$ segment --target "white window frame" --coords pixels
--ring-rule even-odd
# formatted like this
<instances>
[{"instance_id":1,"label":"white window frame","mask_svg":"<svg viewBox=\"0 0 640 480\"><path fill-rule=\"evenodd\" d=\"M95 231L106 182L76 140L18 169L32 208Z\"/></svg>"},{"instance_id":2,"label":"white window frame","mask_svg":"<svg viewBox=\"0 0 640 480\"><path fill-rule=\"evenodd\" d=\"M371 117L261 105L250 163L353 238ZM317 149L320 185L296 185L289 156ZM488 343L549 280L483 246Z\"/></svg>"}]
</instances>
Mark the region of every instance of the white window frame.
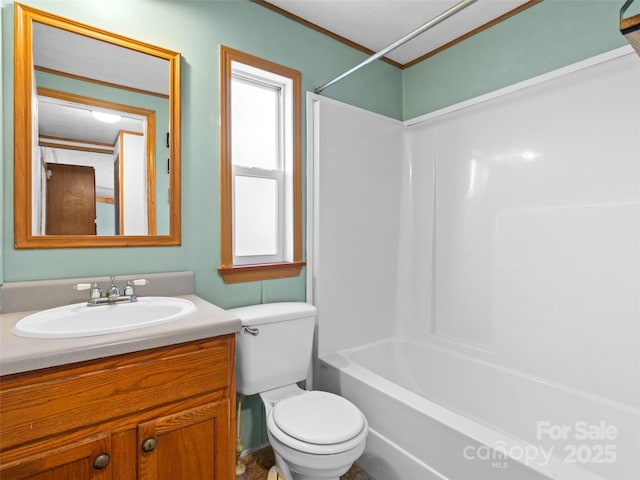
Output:
<instances>
[{"instance_id":1,"label":"white window frame","mask_svg":"<svg viewBox=\"0 0 640 480\"><path fill-rule=\"evenodd\" d=\"M284 248L285 242L284 235L285 228L284 221L284 173L280 170L268 170L256 168L250 168L233 165L232 169L233 215L233 235L234 239L233 248L233 261L235 265L242 265L261 264L281 262L285 260L284 253ZM276 183L277 208L276 215L276 253L272 255L238 255L236 251L236 233L235 214L236 196L235 181L237 177L251 177L265 179L273 179Z\"/></svg>"},{"instance_id":2,"label":"white window frame","mask_svg":"<svg viewBox=\"0 0 640 480\"><path fill-rule=\"evenodd\" d=\"M292 194L290 186L292 159L291 142L293 126L292 97L292 83L291 79L248 65L233 60L232 65L232 84L234 80L278 90L278 104L277 133L278 137L276 153L278 168L274 170L251 167L246 167L235 164L232 156L233 240L233 265L248 265L278 263L293 260L292 243ZM269 179L275 179L277 187L277 246L276 253L272 255L236 255L236 236L235 213L236 198L235 183L236 176L244 176Z\"/></svg>"}]
</instances>

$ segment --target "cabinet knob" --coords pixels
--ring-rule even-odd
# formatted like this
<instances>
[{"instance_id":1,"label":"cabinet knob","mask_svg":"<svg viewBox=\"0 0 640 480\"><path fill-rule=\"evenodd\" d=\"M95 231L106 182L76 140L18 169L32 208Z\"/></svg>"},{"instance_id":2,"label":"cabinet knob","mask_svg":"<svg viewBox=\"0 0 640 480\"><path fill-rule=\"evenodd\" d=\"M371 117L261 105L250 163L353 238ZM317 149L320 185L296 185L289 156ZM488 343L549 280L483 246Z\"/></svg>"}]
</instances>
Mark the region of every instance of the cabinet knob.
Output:
<instances>
[{"instance_id":1,"label":"cabinet knob","mask_svg":"<svg viewBox=\"0 0 640 480\"><path fill-rule=\"evenodd\" d=\"M157 446L157 440L155 437L151 437L143 441L142 446L142 451L145 452L150 452L154 450Z\"/></svg>"},{"instance_id":2,"label":"cabinet knob","mask_svg":"<svg viewBox=\"0 0 640 480\"><path fill-rule=\"evenodd\" d=\"M95 457L95 458L93 462L93 468L97 470L101 470L107 467L110 462L110 455L106 453L102 453Z\"/></svg>"}]
</instances>

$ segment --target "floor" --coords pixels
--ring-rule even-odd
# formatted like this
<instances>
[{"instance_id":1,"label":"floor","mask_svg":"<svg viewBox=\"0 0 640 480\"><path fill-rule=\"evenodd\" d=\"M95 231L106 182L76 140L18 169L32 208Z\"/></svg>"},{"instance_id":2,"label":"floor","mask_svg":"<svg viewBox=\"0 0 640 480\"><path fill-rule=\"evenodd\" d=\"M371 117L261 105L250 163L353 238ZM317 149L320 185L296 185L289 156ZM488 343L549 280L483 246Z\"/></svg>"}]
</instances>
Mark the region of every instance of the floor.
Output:
<instances>
[{"instance_id":1,"label":"floor","mask_svg":"<svg viewBox=\"0 0 640 480\"><path fill-rule=\"evenodd\" d=\"M245 473L236 477L236 480L267 480L267 476L270 469L275 464L273 453L270 447L266 447L242 457L241 460L245 463L246 467ZM340 477L340 480L375 480L355 463L352 467L344 476Z\"/></svg>"}]
</instances>

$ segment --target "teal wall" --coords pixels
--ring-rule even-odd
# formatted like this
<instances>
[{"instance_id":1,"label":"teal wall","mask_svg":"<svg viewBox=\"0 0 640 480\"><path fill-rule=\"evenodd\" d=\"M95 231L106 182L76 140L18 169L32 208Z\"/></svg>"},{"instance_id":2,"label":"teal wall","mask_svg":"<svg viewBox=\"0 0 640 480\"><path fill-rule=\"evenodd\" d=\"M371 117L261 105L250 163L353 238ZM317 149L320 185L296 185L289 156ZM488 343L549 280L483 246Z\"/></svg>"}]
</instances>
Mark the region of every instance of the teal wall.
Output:
<instances>
[{"instance_id":1,"label":"teal wall","mask_svg":"<svg viewBox=\"0 0 640 480\"><path fill-rule=\"evenodd\" d=\"M303 90L310 90L366 58L364 54L247 0L217 1L143 0L27 0L23 3L124 35L178 51L182 53L182 245L178 247L88 249L15 250L13 246L13 2L2 0L2 59L4 92L3 167L3 223L2 270L5 281L74 277L79 276L190 270L195 272L196 294L225 308L268 301L305 299L305 273L297 278L225 286L217 272L219 261L219 145L218 141L219 91L219 45L223 44L302 71ZM380 61L351 81L335 87L327 95L398 119L402 116L402 72L394 67Z\"/></svg>"},{"instance_id":2,"label":"teal wall","mask_svg":"<svg viewBox=\"0 0 640 480\"><path fill-rule=\"evenodd\" d=\"M409 119L539 75L613 49L628 44L619 31L619 11L625 0L546 0L454 46L403 71L403 119ZM630 10L628 16L635 10Z\"/></svg>"}]
</instances>

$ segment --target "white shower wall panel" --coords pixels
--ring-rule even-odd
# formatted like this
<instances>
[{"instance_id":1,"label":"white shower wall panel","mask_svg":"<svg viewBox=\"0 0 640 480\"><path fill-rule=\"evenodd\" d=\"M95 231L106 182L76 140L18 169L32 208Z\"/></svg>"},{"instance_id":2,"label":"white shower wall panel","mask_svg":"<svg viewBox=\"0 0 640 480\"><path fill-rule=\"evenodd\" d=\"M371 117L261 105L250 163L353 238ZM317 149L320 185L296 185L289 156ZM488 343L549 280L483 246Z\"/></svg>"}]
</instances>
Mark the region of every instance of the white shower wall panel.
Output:
<instances>
[{"instance_id":1,"label":"white shower wall panel","mask_svg":"<svg viewBox=\"0 0 640 480\"><path fill-rule=\"evenodd\" d=\"M401 244L400 260L405 263L400 267L399 310L396 322L398 329L398 335L413 338L420 338L432 330L432 271L434 263L433 251L434 225L434 199L436 158L434 152L434 147L437 143L437 132L433 128L415 127L405 131L405 160L409 166L403 175L405 182L403 217L407 219L405 228L408 232L409 239Z\"/></svg>"},{"instance_id":2,"label":"white shower wall panel","mask_svg":"<svg viewBox=\"0 0 640 480\"><path fill-rule=\"evenodd\" d=\"M322 277L322 282L314 282L313 300L319 309L318 349L321 354L388 337L393 333L396 308L396 293L398 278L398 262L402 163L402 123L339 103L323 99L321 103L311 101L315 124L312 166L315 217L313 229L312 274L314 278Z\"/></svg>"},{"instance_id":3,"label":"white shower wall panel","mask_svg":"<svg viewBox=\"0 0 640 480\"><path fill-rule=\"evenodd\" d=\"M640 392L637 382L625 379L640 379L640 357L638 346L640 337L640 205L626 206L590 206L505 212L498 217L496 233L496 285L496 342L501 354L513 368L555 379L571 387L640 408Z\"/></svg>"},{"instance_id":4,"label":"white shower wall panel","mask_svg":"<svg viewBox=\"0 0 640 480\"><path fill-rule=\"evenodd\" d=\"M408 128L409 143L420 150L411 152L414 190L431 189L431 164L436 164L432 317L430 321L424 305L416 309L414 330L477 348L500 363L573 387L637 406L639 384L621 379L640 378L637 345L640 340L640 124L636 119L640 106L640 59L635 55L626 55L456 112L437 117ZM429 261L423 258L416 268L430 268ZM429 198L413 197L430 206ZM424 161L422 171L415 165Z\"/></svg>"}]
</instances>

